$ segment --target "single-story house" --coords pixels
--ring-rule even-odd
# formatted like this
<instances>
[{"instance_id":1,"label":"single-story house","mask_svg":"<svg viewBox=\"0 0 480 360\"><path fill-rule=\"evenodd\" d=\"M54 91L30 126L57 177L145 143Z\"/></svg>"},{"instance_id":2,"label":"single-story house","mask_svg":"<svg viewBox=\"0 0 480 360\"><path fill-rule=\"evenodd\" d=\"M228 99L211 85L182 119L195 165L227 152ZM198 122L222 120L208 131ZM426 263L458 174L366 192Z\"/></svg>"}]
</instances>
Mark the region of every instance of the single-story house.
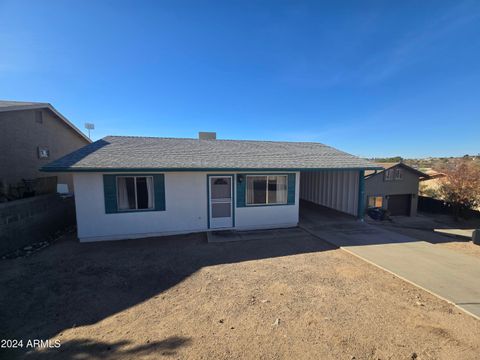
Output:
<instances>
[{"instance_id":1,"label":"single-story house","mask_svg":"<svg viewBox=\"0 0 480 360\"><path fill-rule=\"evenodd\" d=\"M384 170L365 171L365 200L368 208L373 207L379 207L388 210L391 215L417 216L419 185L419 181L429 178L429 175L405 164L401 162L399 163L379 163L378 165L384 168Z\"/></svg>"},{"instance_id":2,"label":"single-story house","mask_svg":"<svg viewBox=\"0 0 480 360\"><path fill-rule=\"evenodd\" d=\"M247 230L297 226L299 219L299 199L303 199L361 217L364 212L364 171L382 168L367 161L319 143L228 140L216 140L216 133L201 133L198 139L115 136L107 136L43 167L43 171L72 173L74 179L78 236L81 241L114 240L222 229Z\"/></svg>"}]
</instances>

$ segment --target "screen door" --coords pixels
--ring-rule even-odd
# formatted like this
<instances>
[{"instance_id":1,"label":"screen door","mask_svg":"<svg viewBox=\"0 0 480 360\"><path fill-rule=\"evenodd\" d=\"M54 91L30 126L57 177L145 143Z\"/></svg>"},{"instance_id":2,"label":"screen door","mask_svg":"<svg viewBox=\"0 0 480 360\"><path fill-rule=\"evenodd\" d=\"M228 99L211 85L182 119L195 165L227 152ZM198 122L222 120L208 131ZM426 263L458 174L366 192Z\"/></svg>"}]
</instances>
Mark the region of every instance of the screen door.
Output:
<instances>
[{"instance_id":1,"label":"screen door","mask_svg":"<svg viewBox=\"0 0 480 360\"><path fill-rule=\"evenodd\" d=\"M217 228L229 228L233 227L233 209L232 192L233 176L209 176L209 204L210 228L214 229Z\"/></svg>"}]
</instances>

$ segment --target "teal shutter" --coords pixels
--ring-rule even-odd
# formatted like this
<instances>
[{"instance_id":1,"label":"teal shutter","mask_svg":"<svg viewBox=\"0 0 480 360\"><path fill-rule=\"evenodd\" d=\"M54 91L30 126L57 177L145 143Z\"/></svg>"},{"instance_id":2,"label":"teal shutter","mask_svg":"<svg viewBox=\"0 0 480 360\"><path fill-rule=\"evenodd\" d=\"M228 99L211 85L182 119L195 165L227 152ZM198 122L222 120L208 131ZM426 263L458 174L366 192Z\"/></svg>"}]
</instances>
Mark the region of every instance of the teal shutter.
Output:
<instances>
[{"instance_id":1,"label":"teal shutter","mask_svg":"<svg viewBox=\"0 0 480 360\"><path fill-rule=\"evenodd\" d=\"M237 174L236 176L237 182L236 187L237 185L237 206L238 208L247 206L246 205L246 176L243 174Z\"/></svg>"},{"instance_id":2,"label":"teal shutter","mask_svg":"<svg viewBox=\"0 0 480 360\"><path fill-rule=\"evenodd\" d=\"M290 205L291 205L295 204L295 196L296 190L295 192L296 179L296 175L295 173L291 173L289 174L288 175L288 187L287 204Z\"/></svg>"},{"instance_id":3,"label":"teal shutter","mask_svg":"<svg viewBox=\"0 0 480 360\"><path fill-rule=\"evenodd\" d=\"M154 182L155 208L156 211L163 211L166 209L165 200L165 185L164 174L155 174L157 175L153 175Z\"/></svg>"},{"instance_id":4,"label":"teal shutter","mask_svg":"<svg viewBox=\"0 0 480 360\"><path fill-rule=\"evenodd\" d=\"M109 214L110 213L117 213L117 200L116 179L116 175L103 175L104 194L105 208L105 213Z\"/></svg>"}]
</instances>

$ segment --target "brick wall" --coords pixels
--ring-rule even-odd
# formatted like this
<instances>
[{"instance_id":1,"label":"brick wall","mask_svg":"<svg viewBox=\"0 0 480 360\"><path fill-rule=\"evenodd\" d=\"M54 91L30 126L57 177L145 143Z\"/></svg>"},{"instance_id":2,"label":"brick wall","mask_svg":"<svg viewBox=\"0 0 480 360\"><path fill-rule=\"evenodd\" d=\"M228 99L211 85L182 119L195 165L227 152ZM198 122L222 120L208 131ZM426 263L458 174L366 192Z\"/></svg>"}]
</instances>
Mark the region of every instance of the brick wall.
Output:
<instances>
[{"instance_id":1,"label":"brick wall","mask_svg":"<svg viewBox=\"0 0 480 360\"><path fill-rule=\"evenodd\" d=\"M38 241L46 240L56 232L75 224L75 209L73 197L63 199L59 196L55 194L50 194L4 203L0 203L0 255L9 252Z\"/></svg>"}]
</instances>

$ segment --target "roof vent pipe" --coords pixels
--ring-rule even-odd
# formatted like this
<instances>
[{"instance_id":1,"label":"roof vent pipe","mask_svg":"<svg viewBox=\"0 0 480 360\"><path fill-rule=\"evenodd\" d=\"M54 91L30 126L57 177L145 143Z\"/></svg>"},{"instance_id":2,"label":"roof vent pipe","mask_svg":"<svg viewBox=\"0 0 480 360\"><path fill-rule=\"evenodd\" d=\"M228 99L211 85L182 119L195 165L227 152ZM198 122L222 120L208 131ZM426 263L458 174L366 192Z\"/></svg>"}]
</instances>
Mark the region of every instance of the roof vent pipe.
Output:
<instances>
[{"instance_id":1,"label":"roof vent pipe","mask_svg":"<svg viewBox=\"0 0 480 360\"><path fill-rule=\"evenodd\" d=\"M215 140L216 138L216 132L199 132L198 134L198 138L201 140Z\"/></svg>"}]
</instances>

